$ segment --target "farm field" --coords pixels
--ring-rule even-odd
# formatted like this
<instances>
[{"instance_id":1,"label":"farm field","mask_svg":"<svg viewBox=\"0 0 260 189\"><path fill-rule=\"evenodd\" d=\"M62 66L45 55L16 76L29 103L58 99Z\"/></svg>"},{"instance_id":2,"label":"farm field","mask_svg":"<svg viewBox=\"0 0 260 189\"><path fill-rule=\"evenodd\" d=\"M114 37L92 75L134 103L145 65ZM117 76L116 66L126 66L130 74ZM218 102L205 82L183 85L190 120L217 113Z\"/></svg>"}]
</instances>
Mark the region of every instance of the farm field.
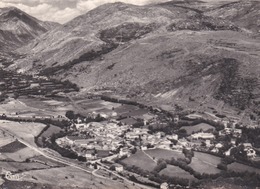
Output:
<instances>
[{"instance_id":1,"label":"farm field","mask_svg":"<svg viewBox=\"0 0 260 189\"><path fill-rule=\"evenodd\" d=\"M202 130L203 131L211 130L215 131L215 128L212 126L208 124L203 123L199 123L201 124L198 124L194 126L184 126L179 129L185 129L188 135L190 135L194 132L198 132Z\"/></svg>"},{"instance_id":2,"label":"farm field","mask_svg":"<svg viewBox=\"0 0 260 189\"><path fill-rule=\"evenodd\" d=\"M196 180L196 178L188 172L187 172L184 170L176 166L171 165L167 165L167 168L166 168L159 172L161 173L158 174L163 175L165 175L173 177L177 177L186 179L195 180Z\"/></svg>"},{"instance_id":3,"label":"farm field","mask_svg":"<svg viewBox=\"0 0 260 189\"><path fill-rule=\"evenodd\" d=\"M45 98L44 99L38 98L40 99L34 98L20 97L19 100L28 106L28 107L33 109L33 114L39 116L47 116L51 117L53 116L57 117L59 115L65 116L66 111L68 110L72 110L74 109L73 107L68 100L66 102L64 98L63 100L65 101L56 100Z\"/></svg>"},{"instance_id":4,"label":"farm field","mask_svg":"<svg viewBox=\"0 0 260 189\"><path fill-rule=\"evenodd\" d=\"M6 170L9 171L14 172L21 171L25 171L35 169L48 169L49 167L49 166L39 163L34 163L28 162L30 163L24 162L6 162L0 161L0 167L1 167Z\"/></svg>"},{"instance_id":5,"label":"farm field","mask_svg":"<svg viewBox=\"0 0 260 189\"><path fill-rule=\"evenodd\" d=\"M14 153L22 149L26 148L26 146L18 141L16 140L8 144L5 144L7 145L1 147L0 150L1 153Z\"/></svg>"},{"instance_id":6,"label":"farm field","mask_svg":"<svg viewBox=\"0 0 260 189\"><path fill-rule=\"evenodd\" d=\"M2 153L0 156L1 158L6 159L10 159L14 161L21 162L25 161L26 159L34 157L39 155L40 154L36 152L28 147L21 149L13 153Z\"/></svg>"},{"instance_id":7,"label":"farm field","mask_svg":"<svg viewBox=\"0 0 260 189\"><path fill-rule=\"evenodd\" d=\"M106 180L95 177L94 177L90 174L84 172L75 168L71 167L65 167L61 168L53 168L46 170L34 170L26 172L25 172L27 176L23 180L26 181L38 183L42 183L46 184L51 185L55 188L60 188L58 187L67 188L88 188L111 189L120 189L124 188L124 183L118 182L119 181ZM138 188L132 185L128 185L126 186L130 189Z\"/></svg>"},{"instance_id":8,"label":"farm field","mask_svg":"<svg viewBox=\"0 0 260 189\"><path fill-rule=\"evenodd\" d=\"M9 131L9 132L13 133L23 139L30 143L31 145L35 145L34 141L34 137L38 135L46 126L46 125L39 123L32 123L18 122L6 121L0 120L0 129L2 128Z\"/></svg>"},{"instance_id":9,"label":"farm field","mask_svg":"<svg viewBox=\"0 0 260 189\"><path fill-rule=\"evenodd\" d=\"M228 165L228 170L231 170L237 172L246 172L244 171L251 172L255 172L259 174L260 174L260 169L255 168L250 166L235 162L233 163Z\"/></svg>"},{"instance_id":10,"label":"farm field","mask_svg":"<svg viewBox=\"0 0 260 189\"><path fill-rule=\"evenodd\" d=\"M55 167L59 166L62 167L65 165L63 164L58 162L50 159L48 159L45 157L41 155L37 156L35 156L30 158L30 161L33 162L38 162L43 163L51 167Z\"/></svg>"},{"instance_id":11,"label":"farm field","mask_svg":"<svg viewBox=\"0 0 260 189\"><path fill-rule=\"evenodd\" d=\"M191 163L188 165L191 167L196 171L200 173L215 174L220 172L222 171L217 168L217 164L219 164L221 160L221 158L209 154L198 152L194 152L194 157L192 159Z\"/></svg>"},{"instance_id":12,"label":"farm field","mask_svg":"<svg viewBox=\"0 0 260 189\"><path fill-rule=\"evenodd\" d=\"M14 141L15 139L6 133L4 131L0 130L0 148Z\"/></svg>"},{"instance_id":13,"label":"farm field","mask_svg":"<svg viewBox=\"0 0 260 189\"><path fill-rule=\"evenodd\" d=\"M157 148L157 149L146 150L145 152L151 156L152 157L153 157L158 160L159 159L167 159L169 160L173 158L177 159L178 158L185 158L184 154L181 152L169 150L161 149Z\"/></svg>"},{"instance_id":14,"label":"farm field","mask_svg":"<svg viewBox=\"0 0 260 189\"><path fill-rule=\"evenodd\" d=\"M134 154L133 154L129 157L121 161L122 163L127 165L128 166L135 166L139 167L144 170L151 171L153 170L156 165L156 163L143 152L142 151L138 151Z\"/></svg>"}]
</instances>

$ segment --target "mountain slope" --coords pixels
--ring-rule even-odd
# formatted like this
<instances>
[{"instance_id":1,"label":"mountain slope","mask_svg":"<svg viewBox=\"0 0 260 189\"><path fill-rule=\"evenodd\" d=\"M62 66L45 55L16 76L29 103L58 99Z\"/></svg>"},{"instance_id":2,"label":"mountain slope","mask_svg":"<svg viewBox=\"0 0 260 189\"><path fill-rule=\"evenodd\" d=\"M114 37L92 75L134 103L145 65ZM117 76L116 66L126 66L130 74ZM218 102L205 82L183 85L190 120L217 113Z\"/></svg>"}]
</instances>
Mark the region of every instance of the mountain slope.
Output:
<instances>
[{"instance_id":1,"label":"mountain slope","mask_svg":"<svg viewBox=\"0 0 260 189\"><path fill-rule=\"evenodd\" d=\"M206 109L210 106L220 111L226 108L245 110L259 114L260 91L259 89L260 67L259 63L260 53L259 39L255 38L245 31L241 25L229 20L211 17L207 11L201 9L179 6L168 7L159 5L137 6L120 3L102 5L62 26L51 31L19 50L22 55L31 50L31 53L10 68L29 73L37 73L62 79L68 79L78 84L85 91L97 92L101 93L109 91L113 94L125 95L130 98L140 100L174 109L175 105L193 109Z\"/></svg>"},{"instance_id":2,"label":"mountain slope","mask_svg":"<svg viewBox=\"0 0 260 189\"><path fill-rule=\"evenodd\" d=\"M207 12L206 15L214 17L218 17L222 18L226 20L229 20L235 23L240 26L258 33L260 32L260 1L256 0L248 0L250 1L242 0L244 1L233 2L223 5Z\"/></svg>"},{"instance_id":3,"label":"mountain slope","mask_svg":"<svg viewBox=\"0 0 260 189\"><path fill-rule=\"evenodd\" d=\"M43 22L38 20L35 18L16 8L12 7L7 7L9 8L1 8L0 11L0 48L1 52L6 51L13 50L26 44L33 39L37 38L37 37L51 29L57 26L57 24L47 22Z\"/></svg>"}]
</instances>

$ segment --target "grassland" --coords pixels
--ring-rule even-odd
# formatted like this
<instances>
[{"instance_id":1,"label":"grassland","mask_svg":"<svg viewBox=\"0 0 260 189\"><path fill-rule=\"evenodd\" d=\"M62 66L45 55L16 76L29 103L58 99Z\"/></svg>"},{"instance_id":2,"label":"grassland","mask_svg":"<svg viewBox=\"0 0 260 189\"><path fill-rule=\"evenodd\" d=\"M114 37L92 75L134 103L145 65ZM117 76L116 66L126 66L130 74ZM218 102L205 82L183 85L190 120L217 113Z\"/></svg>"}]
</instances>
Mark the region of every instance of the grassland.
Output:
<instances>
[{"instance_id":1,"label":"grassland","mask_svg":"<svg viewBox=\"0 0 260 189\"><path fill-rule=\"evenodd\" d=\"M21 149L13 153L1 153L1 158L6 159L12 160L14 161L21 162L26 161L26 159L34 157L39 155L40 154L36 152L28 147Z\"/></svg>"},{"instance_id":2,"label":"grassland","mask_svg":"<svg viewBox=\"0 0 260 189\"><path fill-rule=\"evenodd\" d=\"M48 169L49 167L49 166L39 163L29 162L31 163L23 162L1 162L0 160L0 167L1 167L6 170L8 171L15 172L26 171L36 169Z\"/></svg>"},{"instance_id":3,"label":"grassland","mask_svg":"<svg viewBox=\"0 0 260 189\"><path fill-rule=\"evenodd\" d=\"M14 153L18 151L19 150L26 148L26 146L18 141L16 140L6 145L1 147L0 150L1 153Z\"/></svg>"},{"instance_id":4,"label":"grassland","mask_svg":"<svg viewBox=\"0 0 260 189\"><path fill-rule=\"evenodd\" d=\"M27 175L24 179L24 181L46 184L53 186L55 188L90 188L97 189L95 188L104 189L120 189L125 188L125 184L117 181L115 181L94 177L90 174L84 172L75 168L71 167L65 167L61 168L53 168L46 170L35 170L26 172L26 176ZM130 189L137 188L139 188L138 187L131 185L127 185L126 187Z\"/></svg>"},{"instance_id":5,"label":"grassland","mask_svg":"<svg viewBox=\"0 0 260 189\"><path fill-rule=\"evenodd\" d=\"M173 158L177 159L178 158L185 158L184 154L180 152L176 151L161 149L153 149L151 150L146 150L145 152L151 156L152 157L158 160L159 159L167 159L169 160Z\"/></svg>"},{"instance_id":6,"label":"grassland","mask_svg":"<svg viewBox=\"0 0 260 189\"><path fill-rule=\"evenodd\" d=\"M15 139L3 131L0 130L0 148L14 141Z\"/></svg>"},{"instance_id":7,"label":"grassland","mask_svg":"<svg viewBox=\"0 0 260 189\"><path fill-rule=\"evenodd\" d=\"M39 123L30 123L18 122L6 121L0 120L0 129L2 128L16 135L30 143L31 145L35 145L34 141L34 137L39 135L42 130L46 127L46 125Z\"/></svg>"},{"instance_id":8,"label":"grassland","mask_svg":"<svg viewBox=\"0 0 260 189\"><path fill-rule=\"evenodd\" d=\"M189 165L191 167L196 171L202 174L202 173L213 174L219 173L221 171L217 168L217 164L219 164L221 160L221 158L208 154L197 152L195 152L191 162Z\"/></svg>"},{"instance_id":9,"label":"grassland","mask_svg":"<svg viewBox=\"0 0 260 189\"><path fill-rule=\"evenodd\" d=\"M260 174L260 169L259 169L249 166L239 163L235 162L229 165L228 166L228 170L234 171L237 172L246 172L244 171L250 172L254 172Z\"/></svg>"},{"instance_id":10,"label":"grassland","mask_svg":"<svg viewBox=\"0 0 260 189\"><path fill-rule=\"evenodd\" d=\"M136 153L127 158L123 160L122 159L122 163L127 165L128 166L135 166L139 167L144 170L151 171L153 170L156 165L155 161L154 161L150 158L143 152L141 151L137 151Z\"/></svg>"},{"instance_id":11,"label":"grassland","mask_svg":"<svg viewBox=\"0 0 260 189\"><path fill-rule=\"evenodd\" d=\"M66 111L70 110L74 110L73 106L67 101L69 100L62 99L65 101L55 100L46 98L40 99L42 98L33 98L21 97L20 96L19 101L25 104L28 111L26 112L29 112L27 114L20 112L21 115L31 115L29 113L39 116L48 116L50 117L55 116L57 117L59 115L65 116ZM34 111L29 111L32 110Z\"/></svg>"},{"instance_id":12,"label":"grassland","mask_svg":"<svg viewBox=\"0 0 260 189\"><path fill-rule=\"evenodd\" d=\"M162 175L166 175L172 177L176 177L188 179L192 180L196 180L196 178L194 178L194 176L182 169L176 166L171 165L167 165L167 168L166 168L159 172L161 173L158 174Z\"/></svg>"},{"instance_id":13,"label":"grassland","mask_svg":"<svg viewBox=\"0 0 260 189\"><path fill-rule=\"evenodd\" d=\"M203 123L199 123L201 124L198 124L194 126L185 126L181 127L181 129L185 129L188 135L190 135L194 132L198 132L202 130L202 131L213 130L214 132L215 128L214 127L208 124Z\"/></svg>"}]
</instances>

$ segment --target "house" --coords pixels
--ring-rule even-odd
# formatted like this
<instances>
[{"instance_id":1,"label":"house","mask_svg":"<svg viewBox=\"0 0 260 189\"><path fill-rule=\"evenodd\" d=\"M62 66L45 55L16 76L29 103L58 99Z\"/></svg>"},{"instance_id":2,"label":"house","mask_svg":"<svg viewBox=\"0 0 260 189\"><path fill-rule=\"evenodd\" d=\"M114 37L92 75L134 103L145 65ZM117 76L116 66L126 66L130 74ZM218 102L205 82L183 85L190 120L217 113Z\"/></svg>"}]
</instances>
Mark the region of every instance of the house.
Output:
<instances>
[{"instance_id":1,"label":"house","mask_svg":"<svg viewBox=\"0 0 260 189\"><path fill-rule=\"evenodd\" d=\"M191 138L195 140L201 139L208 140L206 139L210 140L215 139L215 137L212 133L208 133L200 132L201 133L196 133L192 135L191 134Z\"/></svg>"},{"instance_id":2,"label":"house","mask_svg":"<svg viewBox=\"0 0 260 189\"><path fill-rule=\"evenodd\" d=\"M218 145L217 143L215 147L218 149L222 148L224 146L220 143L218 143Z\"/></svg>"},{"instance_id":3,"label":"house","mask_svg":"<svg viewBox=\"0 0 260 189\"><path fill-rule=\"evenodd\" d=\"M86 159L88 160L92 160L96 159L96 156L93 154L85 154Z\"/></svg>"},{"instance_id":4,"label":"house","mask_svg":"<svg viewBox=\"0 0 260 189\"><path fill-rule=\"evenodd\" d=\"M124 167L122 165L118 164L114 164L115 168L115 171L120 172L124 171Z\"/></svg>"},{"instance_id":5,"label":"house","mask_svg":"<svg viewBox=\"0 0 260 189\"><path fill-rule=\"evenodd\" d=\"M127 139L132 139L139 138L139 134L132 132L127 132L125 136Z\"/></svg>"},{"instance_id":6,"label":"house","mask_svg":"<svg viewBox=\"0 0 260 189\"><path fill-rule=\"evenodd\" d=\"M210 140L206 140L205 142L207 147L210 147L211 145L211 141Z\"/></svg>"},{"instance_id":7,"label":"house","mask_svg":"<svg viewBox=\"0 0 260 189\"><path fill-rule=\"evenodd\" d=\"M253 148L252 144L250 143L244 143L243 146L244 146L244 150L247 154L247 157L250 158L255 158L256 156L256 152Z\"/></svg>"},{"instance_id":8,"label":"house","mask_svg":"<svg viewBox=\"0 0 260 189\"><path fill-rule=\"evenodd\" d=\"M243 143L244 149L245 151L251 149L252 149L252 144L250 143Z\"/></svg>"},{"instance_id":9,"label":"house","mask_svg":"<svg viewBox=\"0 0 260 189\"><path fill-rule=\"evenodd\" d=\"M156 132L158 133L154 134L155 137L159 139L165 136L165 133L163 132Z\"/></svg>"},{"instance_id":10,"label":"house","mask_svg":"<svg viewBox=\"0 0 260 189\"><path fill-rule=\"evenodd\" d=\"M171 135L167 135L167 139L170 140L178 140L178 135L177 134L173 134Z\"/></svg>"},{"instance_id":11,"label":"house","mask_svg":"<svg viewBox=\"0 0 260 189\"><path fill-rule=\"evenodd\" d=\"M121 157L127 155L127 157L130 153L128 148L121 148L119 153L119 157L120 155Z\"/></svg>"},{"instance_id":12,"label":"house","mask_svg":"<svg viewBox=\"0 0 260 189\"><path fill-rule=\"evenodd\" d=\"M147 146L141 146L141 150L147 150L148 149Z\"/></svg>"},{"instance_id":13,"label":"house","mask_svg":"<svg viewBox=\"0 0 260 189\"><path fill-rule=\"evenodd\" d=\"M176 144L183 146L183 147L187 147L188 145L188 141L184 138L177 141L179 142Z\"/></svg>"},{"instance_id":14,"label":"house","mask_svg":"<svg viewBox=\"0 0 260 189\"><path fill-rule=\"evenodd\" d=\"M255 158L256 156L256 151L253 149L248 149L247 152L247 157L250 158Z\"/></svg>"},{"instance_id":15,"label":"house","mask_svg":"<svg viewBox=\"0 0 260 189\"><path fill-rule=\"evenodd\" d=\"M169 189L169 187L168 183L163 183L160 185L160 189Z\"/></svg>"},{"instance_id":16,"label":"house","mask_svg":"<svg viewBox=\"0 0 260 189\"><path fill-rule=\"evenodd\" d=\"M174 123L178 123L179 121L179 116L177 114L174 118Z\"/></svg>"},{"instance_id":17,"label":"house","mask_svg":"<svg viewBox=\"0 0 260 189\"><path fill-rule=\"evenodd\" d=\"M211 150L211 152L216 153L220 152L219 151L219 149L215 147Z\"/></svg>"},{"instance_id":18,"label":"house","mask_svg":"<svg viewBox=\"0 0 260 189\"><path fill-rule=\"evenodd\" d=\"M233 135L236 137L240 137L242 134L242 129L234 129L233 131Z\"/></svg>"}]
</instances>

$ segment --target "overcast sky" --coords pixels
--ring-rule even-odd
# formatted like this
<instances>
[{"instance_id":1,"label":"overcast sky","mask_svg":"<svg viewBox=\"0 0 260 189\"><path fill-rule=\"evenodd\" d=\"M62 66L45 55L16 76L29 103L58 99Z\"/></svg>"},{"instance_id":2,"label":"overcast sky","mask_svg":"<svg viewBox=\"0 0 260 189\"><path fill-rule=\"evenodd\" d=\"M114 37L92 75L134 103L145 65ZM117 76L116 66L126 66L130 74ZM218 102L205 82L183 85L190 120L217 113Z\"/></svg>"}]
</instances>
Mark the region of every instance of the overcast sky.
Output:
<instances>
[{"instance_id":1,"label":"overcast sky","mask_svg":"<svg viewBox=\"0 0 260 189\"><path fill-rule=\"evenodd\" d=\"M105 3L110 3L119 1L139 5L156 2L166 1L168 0L0 0L0 7L14 6L37 18L41 20L48 21L53 21L61 23L64 23L79 15L83 14L92 9L96 7Z\"/></svg>"}]
</instances>

